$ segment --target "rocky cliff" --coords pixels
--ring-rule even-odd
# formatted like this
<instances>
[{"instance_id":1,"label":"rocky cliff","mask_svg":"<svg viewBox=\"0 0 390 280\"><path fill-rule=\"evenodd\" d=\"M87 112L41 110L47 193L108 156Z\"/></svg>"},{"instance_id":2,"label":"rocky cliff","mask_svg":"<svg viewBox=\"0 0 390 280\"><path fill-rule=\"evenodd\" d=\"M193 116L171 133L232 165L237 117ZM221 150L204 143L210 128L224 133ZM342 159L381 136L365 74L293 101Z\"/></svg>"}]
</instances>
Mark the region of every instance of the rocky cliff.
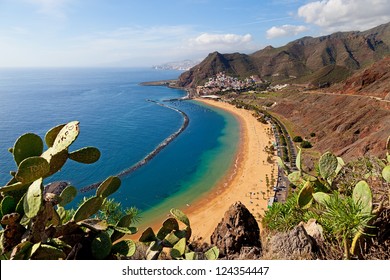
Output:
<instances>
[{"instance_id":1,"label":"rocky cliff","mask_svg":"<svg viewBox=\"0 0 390 280\"><path fill-rule=\"evenodd\" d=\"M291 42L284 46L276 48L269 46L252 54L248 55L238 53L228 54L212 53L199 64L183 74L179 77L179 86L186 87L194 87L203 83L208 78L213 76L222 71L234 76L245 77L254 74L260 75L264 79L276 82L281 82L322 84L327 83L332 84L343 80L355 72L366 67L390 54L390 23L362 32L339 32L327 36L315 37L305 37Z\"/></svg>"}]
</instances>

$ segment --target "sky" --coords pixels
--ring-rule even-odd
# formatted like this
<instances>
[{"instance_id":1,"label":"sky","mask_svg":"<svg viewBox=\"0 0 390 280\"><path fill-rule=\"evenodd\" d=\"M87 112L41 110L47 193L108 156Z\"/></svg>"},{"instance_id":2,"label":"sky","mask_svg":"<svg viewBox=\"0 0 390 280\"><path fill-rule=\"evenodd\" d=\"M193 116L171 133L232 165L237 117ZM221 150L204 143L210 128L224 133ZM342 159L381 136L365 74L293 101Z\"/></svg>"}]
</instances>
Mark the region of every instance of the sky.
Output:
<instances>
[{"instance_id":1,"label":"sky","mask_svg":"<svg viewBox=\"0 0 390 280\"><path fill-rule=\"evenodd\" d=\"M362 31L390 21L390 0L322 0L318 1L298 0L138 0L0 0L0 67L144 67L189 59L196 60L204 58L210 53L216 51L223 53L241 52L249 54L270 45L277 47L304 36L317 37L339 31Z\"/></svg>"}]
</instances>

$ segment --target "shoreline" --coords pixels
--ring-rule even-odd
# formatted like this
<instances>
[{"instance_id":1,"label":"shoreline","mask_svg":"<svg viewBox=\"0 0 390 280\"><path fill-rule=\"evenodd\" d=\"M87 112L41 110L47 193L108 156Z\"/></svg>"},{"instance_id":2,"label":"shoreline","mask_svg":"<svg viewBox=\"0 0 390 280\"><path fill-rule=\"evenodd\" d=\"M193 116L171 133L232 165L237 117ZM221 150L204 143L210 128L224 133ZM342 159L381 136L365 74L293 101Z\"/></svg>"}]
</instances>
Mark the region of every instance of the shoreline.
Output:
<instances>
[{"instance_id":1,"label":"shoreline","mask_svg":"<svg viewBox=\"0 0 390 280\"><path fill-rule=\"evenodd\" d=\"M234 166L227 173L224 177L205 197L198 200L192 205L186 209L186 213L192 225L193 238L202 238L204 242L209 242L212 233L231 205L238 201L243 203L257 220L261 229L261 218L266 210L268 201L266 182L266 175L270 176L272 172L272 166L276 166L267 162L267 154L264 149L272 139L267 135L265 131L269 126L261 123L253 116L251 111L243 109L239 109L232 105L224 102L198 98L197 101L213 106L226 111L234 115L239 120L240 126L240 141ZM262 192L266 195L263 197Z\"/></svg>"},{"instance_id":2,"label":"shoreline","mask_svg":"<svg viewBox=\"0 0 390 280\"><path fill-rule=\"evenodd\" d=\"M264 151L265 146L272 140L270 136L266 134L266 129L270 126L258 122L254 116L252 116L252 112L244 109L239 109L230 104L216 101L196 98L195 101L200 102L209 106L221 109L233 115L239 121L240 133L240 138L234 161L221 180L214 185L210 191L198 198L189 205L180 209L188 216L191 223L192 233L192 239L200 239L204 242L209 243L211 234L223 217L225 213L234 202L241 201L255 217L261 228L261 218L267 208L268 196L267 197L266 176L271 176L272 168L275 164L266 163L268 154ZM161 226L163 220L151 222L151 226L156 233ZM131 238L138 238L146 228L140 228L140 232Z\"/></svg>"}]
</instances>

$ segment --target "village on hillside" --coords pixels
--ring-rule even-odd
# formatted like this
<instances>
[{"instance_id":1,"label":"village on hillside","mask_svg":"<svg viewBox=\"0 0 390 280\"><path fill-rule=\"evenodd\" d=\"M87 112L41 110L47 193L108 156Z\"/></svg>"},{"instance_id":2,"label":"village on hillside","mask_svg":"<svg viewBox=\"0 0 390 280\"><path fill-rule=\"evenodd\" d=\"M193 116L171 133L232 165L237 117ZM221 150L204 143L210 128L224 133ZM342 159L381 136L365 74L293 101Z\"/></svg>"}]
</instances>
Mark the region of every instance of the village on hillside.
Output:
<instances>
[{"instance_id":1,"label":"village on hillside","mask_svg":"<svg viewBox=\"0 0 390 280\"><path fill-rule=\"evenodd\" d=\"M257 75L252 75L249 77L244 79L240 79L236 77L229 76L224 72L219 72L213 77L209 78L207 82L202 86L197 86L196 90L197 94L202 96L207 95L217 94L221 94L229 92L240 92L252 90L278 90L288 85L282 85L270 86L270 83L262 79Z\"/></svg>"}]
</instances>

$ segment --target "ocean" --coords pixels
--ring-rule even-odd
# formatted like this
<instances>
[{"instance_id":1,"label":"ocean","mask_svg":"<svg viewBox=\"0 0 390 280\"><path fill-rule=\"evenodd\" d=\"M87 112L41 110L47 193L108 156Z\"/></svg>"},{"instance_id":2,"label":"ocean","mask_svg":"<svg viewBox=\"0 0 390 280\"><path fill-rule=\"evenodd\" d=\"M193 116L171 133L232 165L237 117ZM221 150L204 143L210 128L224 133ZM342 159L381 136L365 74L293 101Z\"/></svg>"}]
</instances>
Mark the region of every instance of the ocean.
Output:
<instances>
[{"instance_id":1,"label":"ocean","mask_svg":"<svg viewBox=\"0 0 390 280\"><path fill-rule=\"evenodd\" d=\"M165 101L186 96L186 91L158 86L140 86L141 82L178 78L181 72L149 69L107 68L25 68L23 69L0 69L0 184L4 185L10 179L9 170L17 170L12 156L7 150L19 136L27 132L32 132L44 137L47 130L56 125L75 120L80 121L80 136L70 148L70 152L85 146L94 146L100 149L102 155L99 161L90 165L81 164L69 160L60 172L46 179L45 183L61 180L69 182L79 189L101 181L109 176L118 174L134 165L151 152L168 137L179 130L183 123L183 115L172 108L182 111L189 117L189 123L186 129L146 164L133 172L121 178L122 184L119 191L111 197L126 207L135 206L141 210L146 220L156 216L167 214L172 207L182 208L207 192L222 178L234 161L239 136L238 121L230 114L194 101ZM94 194L94 190L78 194L77 200ZM166 105L162 106L150 100Z\"/></svg>"}]
</instances>

